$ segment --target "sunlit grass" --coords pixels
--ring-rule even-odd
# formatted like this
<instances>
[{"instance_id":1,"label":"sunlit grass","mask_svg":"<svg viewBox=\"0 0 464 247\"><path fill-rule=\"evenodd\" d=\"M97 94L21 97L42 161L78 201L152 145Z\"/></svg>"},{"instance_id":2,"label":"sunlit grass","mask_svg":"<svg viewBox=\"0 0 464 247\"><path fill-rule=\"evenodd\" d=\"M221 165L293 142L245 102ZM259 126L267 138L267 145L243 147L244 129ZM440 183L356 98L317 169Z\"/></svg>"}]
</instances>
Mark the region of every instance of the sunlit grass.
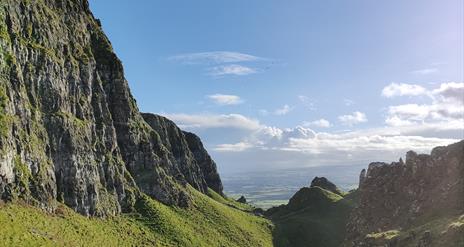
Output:
<instances>
[{"instance_id":1,"label":"sunlit grass","mask_svg":"<svg viewBox=\"0 0 464 247\"><path fill-rule=\"evenodd\" d=\"M104 219L94 218L88 218L80 215L61 204L57 214L51 214L30 206L19 203L11 203L0 206L0 244L7 246L209 246L272 246L272 225L268 220L253 215L240 209L236 209L219 201L215 200L188 187L189 192L193 198L193 206L188 209L169 207L147 197L140 199L136 206L137 212Z\"/></svg>"}]
</instances>

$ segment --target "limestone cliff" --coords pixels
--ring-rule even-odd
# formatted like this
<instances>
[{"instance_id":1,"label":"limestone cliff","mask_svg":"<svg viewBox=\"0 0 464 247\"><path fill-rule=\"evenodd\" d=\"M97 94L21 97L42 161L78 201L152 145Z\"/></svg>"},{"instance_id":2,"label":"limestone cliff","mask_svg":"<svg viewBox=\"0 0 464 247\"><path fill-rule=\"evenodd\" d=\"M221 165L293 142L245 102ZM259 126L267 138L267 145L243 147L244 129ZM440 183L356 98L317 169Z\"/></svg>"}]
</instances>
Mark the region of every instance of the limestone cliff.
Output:
<instances>
[{"instance_id":1,"label":"limestone cliff","mask_svg":"<svg viewBox=\"0 0 464 247\"><path fill-rule=\"evenodd\" d=\"M140 190L165 204L184 206L189 205L189 194L183 189L188 183L204 193L209 185L222 194L222 186L213 161L195 138L183 133L171 122L166 120L147 123L138 109L125 78L122 64L115 54L97 19L90 12L87 0L1 0L0 8L0 199L7 201L19 198L52 211L57 200L85 215L103 215L114 214L130 209Z\"/></svg>"}]
</instances>

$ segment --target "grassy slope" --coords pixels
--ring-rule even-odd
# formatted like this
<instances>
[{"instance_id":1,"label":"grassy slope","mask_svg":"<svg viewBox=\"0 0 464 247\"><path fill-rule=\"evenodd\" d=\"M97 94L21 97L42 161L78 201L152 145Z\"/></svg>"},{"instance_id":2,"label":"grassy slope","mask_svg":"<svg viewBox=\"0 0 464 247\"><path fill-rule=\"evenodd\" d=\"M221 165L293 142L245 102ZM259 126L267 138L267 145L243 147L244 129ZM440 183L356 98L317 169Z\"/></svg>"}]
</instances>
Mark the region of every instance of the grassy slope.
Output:
<instances>
[{"instance_id":1,"label":"grassy slope","mask_svg":"<svg viewBox=\"0 0 464 247\"><path fill-rule=\"evenodd\" d=\"M331 246L340 246L343 241L345 234L345 226L351 210L354 206L355 194L349 194L344 197L339 196L329 191L317 187L316 189L310 191L310 193L318 192L323 192L312 198L319 198L322 200L317 202L313 200L307 205L302 205L301 209L294 211L283 208L274 213L271 217L276 226L274 233L275 235L275 246L282 247L316 246L320 247ZM325 198L320 197L322 194Z\"/></svg>"},{"instance_id":2,"label":"grassy slope","mask_svg":"<svg viewBox=\"0 0 464 247\"><path fill-rule=\"evenodd\" d=\"M229 198L225 198L218 194L214 191L212 189L208 189L208 195L213 199L216 201L234 208L244 211L251 212L255 209L252 205L248 204L240 203L233 199Z\"/></svg>"},{"instance_id":3,"label":"grassy slope","mask_svg":"<svg viewBox=\"0 0 464 247\"><path fill-rule=\"evenodd\" d=\"M162 246L272 246L272 224L267 220L227 206L208 197L192 189L188 189L194 198L194 207L186 209L168 207L147 197L139 201L136 206L138 213L128 214L106 219L87 218L77 214L64 206L61 207L58 214L49 214L30 206L19 204L8 204L0 206L0 243L9 246Z\"/></svg>"},{"instance_id":4,"label":"grassy slope","mask_svg":"<svg viewBox=\"0 0 464 247\"><path fill-rule=\"evenodd\" d=\"M398 246L411 247L419 246L426 231L430 232L430 240L429 245L432 246L451 247L458 246L464 246L464 215L459 215L459 212L449 212L449 216L440 216L422 220L408 229L399 230L395 229L388 231L368 234L366 237L367 242L379 245L385 245L391 242L396 242Z\"/></svg>"}]
</instances>

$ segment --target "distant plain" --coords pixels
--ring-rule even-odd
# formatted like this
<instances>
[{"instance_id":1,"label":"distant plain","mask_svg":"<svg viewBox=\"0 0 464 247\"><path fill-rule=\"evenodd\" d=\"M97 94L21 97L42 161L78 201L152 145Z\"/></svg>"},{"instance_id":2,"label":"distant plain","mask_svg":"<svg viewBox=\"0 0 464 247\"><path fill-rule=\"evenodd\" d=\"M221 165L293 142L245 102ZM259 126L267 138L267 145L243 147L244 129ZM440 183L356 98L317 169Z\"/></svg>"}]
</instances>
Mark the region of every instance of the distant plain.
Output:
<instances>
[{"instance_id":1,"label":"distant plain","mask_svg":"<svg viewBox=\"0 0 464 247\"><path fill-rule=\"evenodd\" d=\"M342 190L347 191L357 188L360 171L367 165L347 165L343 166L321 166L279 170L248 172L226 173L221 175L226 195L233 198L237 198L244 195L249 203L255 206L265 209L287 203L291 196L301 188L305 186L309 186L312 180L316 176L322 176L327 178L338 186Z\"/></svg>"}]
</instances>

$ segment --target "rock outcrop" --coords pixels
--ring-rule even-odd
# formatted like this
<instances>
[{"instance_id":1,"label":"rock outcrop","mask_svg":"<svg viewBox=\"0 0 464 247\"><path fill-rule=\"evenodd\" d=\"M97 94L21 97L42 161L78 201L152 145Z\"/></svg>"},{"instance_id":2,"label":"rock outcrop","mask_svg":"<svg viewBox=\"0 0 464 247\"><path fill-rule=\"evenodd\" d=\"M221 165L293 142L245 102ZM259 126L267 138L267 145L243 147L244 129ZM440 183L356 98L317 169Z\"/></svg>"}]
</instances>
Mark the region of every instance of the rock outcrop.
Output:
<instances>
[{"instance_id":1,"label":"rock outcrop","mask_svg":"<svg viewBox=\"0 0 464 247\"><path fill-rule=\"evenodd\" d=\"M410 151L406 155L406 160L389 164L376 162L369 165L367 172L361 172L359 191L359 206L352 212L348 226L348 242L355 246L365 246L365 236L370 233L406 229L421 222L426 222L436 218L464 214L464 140L446 147L438 147L433 149L430 155L420 154Z\"/></svg>"},{"instance_id":2,"label":"rock outcrop","mask_svg":"<svg viewBox=\"0 0 464 247\"><path fill-rule=\"evenodd\" d=\"M312 181L310 185L310 187L316 187L316 186L332 192L336 194L340 195L344 194L338 188L337 186L324 177L315 177Z\"/></svg>"},{"instance_id":3,"label":"rock outcrop","mask_svg":"<svg viewBox=\"0 0 464 247\"><path fill-rule=\"evenodd\" d=\"M242 196L236 200L237 202L242 203L247 203L247 201L245 197L243 196Z\"/></svg>"},{"instance_id":4,"label":"rock outcrop","mask_svg":"<svg viewBox=\"0 0 464 247\"><path fill-rule=\"evenodd\" d=\"M97 19L90 12L87 0L43 0L37 1L15 0L2 0L0 4L0 199L7 201L19 198L52 211L56 201L62 202L83 215L112 215L131 208L140 190L165 204L183 206L189 205L189 195L183 188L189 184L203 193L208 186L222 194L222 186L214 163L204 149L198 138L180 131L172 122L160 118L156 121L147 123L138 109L125 78L122 64L115 54Z\"/></svg>"},{"instance_id":5,"label":"rock outcrop","mask_svg":"<svg viewBox=\"0 0 464 247\"><path fill-rule=\"evenodd\" d=\"M216 164L210 156L204 147L199 137L193 133L184 131L184 134L188 144L188 146L201 170L204 177L206 183L208 187L212 189L219 194L223 196L223 186L217 168Z\"/></svg>"},{"instance_id":6,"label":"rock outcrop","mask_svg":"<svg viewBox=\"0 0 464 247\"><path fill-rule=\"evenodd\" d=\"M192 133L183 131L176 126L174 122L164 117L155 114L143 113L142 115L147 123L158 133L164 146L170 151L172 163L177 164L176 167L183 176L193 187L202 192L206 193L208 187L223 196L223 188L221 180L217 171L216 165L204 147L199 137Z\"/></svg>"}]
</instances>

